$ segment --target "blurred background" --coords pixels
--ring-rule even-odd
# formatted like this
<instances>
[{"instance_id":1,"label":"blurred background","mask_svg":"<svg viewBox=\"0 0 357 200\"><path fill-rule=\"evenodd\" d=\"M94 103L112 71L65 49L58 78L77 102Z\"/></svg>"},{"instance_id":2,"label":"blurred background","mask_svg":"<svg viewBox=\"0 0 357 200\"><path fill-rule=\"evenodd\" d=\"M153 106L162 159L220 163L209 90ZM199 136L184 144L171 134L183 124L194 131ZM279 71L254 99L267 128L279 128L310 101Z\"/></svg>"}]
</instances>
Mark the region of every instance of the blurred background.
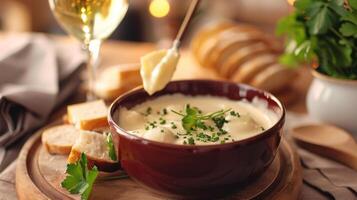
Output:
<instances>
[{"instance_id":1,"label":"blurred background","mask_svg":"<svg viewBox=\"0 0 357 200\"><path fill-rule=\"evenodd\" d=\"M183 18L185 12L188 6L189 0L130 0L129 10L120 26L112 35L110 39L119 40L158 42L167 40L173 38ZM288 13L290 8L287 0L203 0L198 13L190 30L191 33L201 25L206 22L221 18L228 18L240 22L244 22L257 25L268 33L273 34L275 25L278 19ZM0 7L0 31L27 32L42 32L56 34L65 34L54 18L51 12L48 4L48 0L36 0L36 3L30 0L1 0ZM191 34L188 34L187 40Z\"/></svg>"}]
</instances>

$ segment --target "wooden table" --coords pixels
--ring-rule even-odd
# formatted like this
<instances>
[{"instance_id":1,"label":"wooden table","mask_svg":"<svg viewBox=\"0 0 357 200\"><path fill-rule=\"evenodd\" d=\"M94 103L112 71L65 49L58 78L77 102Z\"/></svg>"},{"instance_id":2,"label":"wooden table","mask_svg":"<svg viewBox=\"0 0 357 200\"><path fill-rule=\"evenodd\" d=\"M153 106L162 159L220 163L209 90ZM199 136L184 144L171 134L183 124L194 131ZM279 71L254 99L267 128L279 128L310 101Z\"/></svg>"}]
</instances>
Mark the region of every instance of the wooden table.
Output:
<instances>
[{"instance_id":1,"label":"wooden table","mask_svg":"<svg viewBox=\"0 0 357 200\"><path fill-rule=\"evenodd\" d=\"M105 67L122 63L137 63L140 57L146 53L151 51L156 48L155 44L149 43L117 42L119 41L106 41L102 47L101 67ZM4 170L0 168L0 200L8 200L17 199L15 188L15 174L16 158L23 143L26 139L22 140L12 146L7 150L7 166ZM218 79L217 75L211 71L198 67L198 65L191 56L188 50L184 50L182 53L182 58L179 64L177 73L175 75L175 79L181 79L183 78L188 79L193 77ZM306 91L311 79L310 73L306 69L302 69L300 78L294 82L293 92L300 94L295 102L287 107L290 111L303 113L307 111L304 104ZM49 120L50 122L56 119L63 114L65 110L65 106L56 111ZM55 36L51 36L54 40L64 42L73 43L73 40L66 37ZM78 95L68 101L66 104L80 101L81 97ZM0 32L0 40L5 37L6 34ZM189 75L186 72L188 68L191 68Z\"/></svg>"}]
</instances>

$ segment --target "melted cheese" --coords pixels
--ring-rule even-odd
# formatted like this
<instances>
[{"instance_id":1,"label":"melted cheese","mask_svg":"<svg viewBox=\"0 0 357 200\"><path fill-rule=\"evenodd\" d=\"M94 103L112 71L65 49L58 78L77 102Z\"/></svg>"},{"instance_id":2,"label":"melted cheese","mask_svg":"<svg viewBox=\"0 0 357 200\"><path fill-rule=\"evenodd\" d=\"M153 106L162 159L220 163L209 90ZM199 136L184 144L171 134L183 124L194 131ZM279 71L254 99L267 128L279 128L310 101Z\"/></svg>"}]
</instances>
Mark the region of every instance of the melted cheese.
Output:
<instances>
[{"instance_id":1,"label":"melted cheese","mask_svg":"<svg viewBox=\"0 0 357 200\"><path fill-rule=\"evenodd\" d=\"M143 82L144 88L150 95L164 88L171 79L176 69L177 64L179 59L179 55L177 49L178 48L172 48L168 50L161 50L152 52L146 55L141 58L141 67L140 72Z\"/></svg>"},{"instance_id":2,"label":"melted cheese","mask_svg":"<svg viewBox=\"0 0 357 200\"><path fill-rule=\"evenodd\" d=\"M267 109L267 103L258 99L254 99L253 102L244 101L235 101L225 98L209 96L186 96L179 94L162 96L135 106L131 109L121 108L119 114L119 125L132 134L151 140L168 143L179 144L184 144L190 137L194 138L196 145L204 145L221 143L222 141L229 142L241 140L258 134L274 125L278 119L277 113ZM215 131L207 130L200 130L190 133L193 135L186 135L187 131L182 126L182 116L175 114L172 110L183 113L186 104L190 104L191 107L196 107L201 110L203 115L224 109L229 109L239 113L239 117L232 115L228 111L224 116L228 123L225 123L222 129L228 132L223 135L216 141L200 141L196 136L201 132L210 136L214 136L218 130L213 121L208 119L204 121L207 126L215 127ZM148 114L147 110L150 106L151 110ZM164 109L167 111L166 114L162 114Z\"/></svg>"}]
</instances>

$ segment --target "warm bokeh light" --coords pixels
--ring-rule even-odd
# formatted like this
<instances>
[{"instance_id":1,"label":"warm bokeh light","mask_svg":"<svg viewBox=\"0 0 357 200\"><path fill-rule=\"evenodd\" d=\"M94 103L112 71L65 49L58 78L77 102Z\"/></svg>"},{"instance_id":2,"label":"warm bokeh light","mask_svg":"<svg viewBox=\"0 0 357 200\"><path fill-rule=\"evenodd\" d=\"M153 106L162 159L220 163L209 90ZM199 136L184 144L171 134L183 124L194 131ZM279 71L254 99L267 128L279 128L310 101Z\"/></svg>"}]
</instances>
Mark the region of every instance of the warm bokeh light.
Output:
<instances>
[{"instance_id":1,"label":"warm bokeh light","mask_svg":"<svg viewBox=\"0 0 357 200\"><path fill-rule=\"evenodd\" d=\"M166 0L152 0L149 6L149 10L151 15L155 17L160 18L167 16L170 10L170 5L168 1Z\"/></svg>"},{"instance_id":2,"label":"warm bokeh light","mask_svg":"<svg viewBox=\"0 0 357 200\"><path fill-rule=\"evenodd\" d=\"M290 5L294 5L295 0L287 0Z\"/></svg>"}]
</instances>

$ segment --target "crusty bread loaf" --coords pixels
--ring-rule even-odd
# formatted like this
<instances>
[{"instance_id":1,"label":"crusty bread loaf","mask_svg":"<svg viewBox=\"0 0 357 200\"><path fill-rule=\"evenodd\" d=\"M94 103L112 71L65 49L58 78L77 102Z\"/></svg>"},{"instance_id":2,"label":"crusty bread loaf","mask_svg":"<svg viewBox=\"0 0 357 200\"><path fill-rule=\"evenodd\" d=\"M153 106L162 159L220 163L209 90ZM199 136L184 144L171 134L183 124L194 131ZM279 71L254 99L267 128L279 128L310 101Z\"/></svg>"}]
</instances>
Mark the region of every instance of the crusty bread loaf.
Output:
<instances>
[{"instance_id":1,"label":"crusty bread loaf","mask_svg":"<svg viewBox=\"0 0 357 200\"><path fill-rule=\"evenodd\" d=\"M42 134L42 143L48 152L52 154L69 154L71 151L71 149L76 140L79 136L79 130L78 130L72 125L59 125L46 129Z\"/></svg>"},{"instance_id":2,"label":"crusty bread loaf","mask_svg":"<svg viewBox=\"0 0 357 200\"><path fill-rule=\"evenodd\" d=\"M285 90L291 83L291 79L295 76L296 72L294 70L285 68L277 63L279 55L282 51L282 43L277 39L261 30L257 27L250 25L234 23L218 22L214 26L204 27L193 37L191 48L193 55L202 67L208 67L214 70L221 78L236 82L251 84L256 87L276 93L281 90Z\"/></svg>"},{"instance_id":3,"label":"crusty bread loaf","mask_svg":"<svg viewBox=\"0 0 357 200\"><path fill-rule=\"evenodd\" d=\"M227 29L227 28L235 26L235 25L233 22L229 21L220 21L208 25L199 30L195 35L194 39L192 41L191 45L191 49L194 55L197 55L198 50L201 48L202 43L204 43L206 39L207 39L222 31L223 30Z\"/></svg>"},{"instance_id":4,"label":"crusty bread loaf","mask_svg":"<svg viewBox=\"0 0 357 200\"><path fill-rule=\"evenodd\" d=\"M112 100L125 92L138 86L142 84L140 73L140 64L128 64L124 65L119 65L106 68L100 73L97 80L95 84L94 91L97 96L103 99L108 100Z\"/></svg>"},{"instance_id":5,"label":"crusty bread loaf","mask_svg":"<svg viewBox=\"0 0 357 200\"><path fill-rule=\"evenodd\" d=\"M271 52L271 50L267 47L265 43L261 42L256 43L239 49L230 56L223 63L221 67L220 65L219 73L224 77L230 78L237 69L245 62L257 55Z\"/></svg>"},{"instance_id":6,"label":"crusty bread loaf","mask_svg":"<svg viewBox=\"0 0 357 200\"><path fill-rule=\"evenodd\" d=\"M270 66L269 66L261 72L256 76L253 79L250 83L250 84L254 86L274 93L285 88L293 81L296 76L296 72L281 65L276 63Z\"/></svg>"},{"instance_id":7,"label":"crusty bread loaf","mask_svg":"<svg viewBox=\"0 0 357 200\"><path fill-rule=\"evenodd\" d=\"M277 62L277 55L268 53L270 54L262 54L258 55L250 60L241 65L236 71L231 78L232 81L245 83L249 82L257 75L262 71L271 65Z\"/></svg>"},{"instance_id":8,"label":"crusty bread loaf","mask_svg":"<svg viewBox=\"0 0 357 200\"><path fill-rule=\"evenodd\" d=\"M100 171L104 171L111 172L119 169L119 164L118 160L114 161L110 158L109 153L109 148L107 144L106 135L91 131L80 131L79 136L72 148L70 154L68 158L68 163L73 163L79 160L81 153L86 154L88 161L90 167L97 166ZM117 140L113 139L114 146L116 149L116 155L118 155L117 146Z\"/></svg>"},{"instance_id":9,"label":"crusty bread loaf","mask_svg":"<svg viewBox=\"0 0 357 200\"><path fill-rule=\"evenodd\" d=\"M262 38L261 39L261 34L257 33L243 32L233 33L230 37L226 34L227 32L225 31L221 33L222 38L215 47L209 55L206 56L206 61L210 67L215 68L213 67L219 66L223 63L221 62L224 61L238 49L248 45L253 44L260 41Z\"/></svg>"},{"instance_id":10,"label":"crusty bread loaf","mask_svg":"<svg viewBox=\"0 0 357 200\"><path fill-rule=\"evenodd\" d=\"M104 102L103 100L98 100L96 101L88 102L71 105L67 107L67 109L68 121L72 124L74 124L76 128L78 128L82 130L91 130L102 127L108 126L107 117L107 107Z\"/></svg>"}]
</instances>

